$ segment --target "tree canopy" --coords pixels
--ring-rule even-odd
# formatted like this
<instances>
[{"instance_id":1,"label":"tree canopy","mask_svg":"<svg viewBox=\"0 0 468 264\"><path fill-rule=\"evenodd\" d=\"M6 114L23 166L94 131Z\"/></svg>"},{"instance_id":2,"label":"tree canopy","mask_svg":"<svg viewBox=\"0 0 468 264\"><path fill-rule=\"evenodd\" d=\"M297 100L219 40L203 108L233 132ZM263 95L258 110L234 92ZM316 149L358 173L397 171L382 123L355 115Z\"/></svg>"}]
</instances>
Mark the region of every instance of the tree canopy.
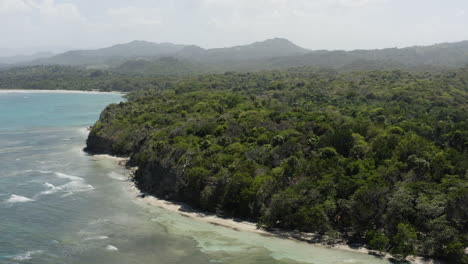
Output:
<instances>
[{"instance_id":1,"label":"tree canopy","mask_svg":"<svg viewBox=\"0 0 468 264\"><path fill-rule=\"evenodd\" d=\"M295 70L254 73L226 73L173 79L127 95L128 102L108 106L92 129L87 147L89 151L131 156L130 165L139 166L134 180L142 190L167 198L186 202L195 207L222 215L255 219L262 227L304 231L366 243L372 248L404 257L410 254L439 257L462 263L468 262L464 249L468 246L467 226L468 212L468 69L434 73L412 73L400 71L344 72Z\"/></svg>"}]
</instances>

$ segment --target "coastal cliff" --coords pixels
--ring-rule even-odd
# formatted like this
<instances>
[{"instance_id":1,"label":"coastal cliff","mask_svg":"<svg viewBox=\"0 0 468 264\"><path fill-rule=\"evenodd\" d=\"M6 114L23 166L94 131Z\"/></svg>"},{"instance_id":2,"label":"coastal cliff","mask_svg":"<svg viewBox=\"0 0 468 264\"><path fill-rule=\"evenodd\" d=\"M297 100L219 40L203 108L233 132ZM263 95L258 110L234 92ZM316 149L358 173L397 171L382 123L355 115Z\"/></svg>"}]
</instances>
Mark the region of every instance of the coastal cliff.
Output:
<instances>
[{"instance_id":1,"label":"coastal cliff","mask_svg":"<svg viewBox=\"0 0 468 264\"><path fill-rule=\"evenodd\" d=\"M133 179L136 185L142 192L166 199L177 199L176 190L176 182L177 176L174 170L170 167L166 167L157 160L145 161L134 158L136 153L140 152L146 136L144 129L139 132L132 131L133 140L137 136L141 139L136 142L132 141L123 144L122 139L127 137L126 132L122 129L115 128L114 122L116 117L112 113L123 106L122 102L121 104L111 105L106 108L102 113L99 120L95 125L91 127L86 143L84 151L92 155L101 154L106 154L110 155L130 158L125 165L131 167L138 167L133 176Z\"/></svg>"},{"instance_id":2,"label":"coastal cliff","mask_svg":"<svg viewBox=\"0 0 468 264\"><path fill-rule=\"evenodd\" d=\"M468 137L466 123L468 112L463 110L468 100L468 73L460 72L439 74L416 74L400 72L382 72L346 74L295 72L211 75L184 80L171 89L130 93L127 102L108 106L91 129L87 142L86 151L93 154L107 154L129 157L128 166L138 167L134 179L141 192L165 199L184 202L196 208L222 216L237 217L255 221L263 228L315 233L332 241L344 240L365 244L372 249L389 252L401 258L412 254L444 258L456 263L466 263L468 195Z\"/></svg>"}]
</instances>

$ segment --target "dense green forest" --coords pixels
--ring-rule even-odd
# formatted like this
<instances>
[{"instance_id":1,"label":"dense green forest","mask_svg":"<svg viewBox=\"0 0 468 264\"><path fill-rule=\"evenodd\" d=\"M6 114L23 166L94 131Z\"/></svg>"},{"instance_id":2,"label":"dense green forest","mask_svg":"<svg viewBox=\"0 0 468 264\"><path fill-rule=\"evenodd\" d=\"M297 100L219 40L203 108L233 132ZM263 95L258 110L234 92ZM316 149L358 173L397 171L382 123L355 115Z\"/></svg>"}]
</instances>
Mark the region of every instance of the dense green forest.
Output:
<instances>
[{"instance_id":1,"label":"dense green forest","mask_svg":"<svg viewBox=\"0 0 468 264\"><path fill-rule=\"evenodd\" d=\"M222 67L208 66L167 57L152 61L145 60L127 61L117 67L105 70L88 68L80 66L46 65L19 67L1 70L0 64L0 89L43 89L52 90L119 91L126 92L145 89L167 89L172 88L182 80L189 80L194 76L224 72ZM286 69L287 72L339 72L366 71L373 69L385 70L399 68L395 64L375 61L356 61L351 64L339 69L310 67L306 66ZM421 66L412 68L406 68L406 71L417 72L439 72L450 71L450 69L433 66ZM257 67L244 65L248 69L255 71Z\"/></svg>"},{"instance_id":2,"label":"dense green forest","mask_svg":"<svg viewBox=\"0 0 468 264\"><path fill-rule=\"evenodd\" d=\"M151 88L127 94L127 102L108 106L94 126L87 141L87 150L91 153L107 153L130 157L129 166L139 166L134 179L142 191L168 199L177 200L219 215L245 218L257 221L261 227L314 232L332 239L344 238L349 241L365 243L370 248L404 257L411 254L444 258L456 263L468 263L468 258L464 251L468 243L468 68L448 72L414 73L399 71L381 71L342 73L301 69L255 73L227 73L142 82L140 88Z\"/></svg>"},{"instance_id":3,"label":"dense green forest","mask_svg":"<svg viewBox=\"0 0 468 264\"><path fill-rule=\"evenodd\" d=\"M119 91L126 92L134 90L147 89L160 89L173 87L170 84L174 83L175 79L169 76L145 76L122 74L108 71L92 69L79 68L81 67L53 65L54 66L35 66L15 68L3 71L0 71L0 89L28 89L67 90L83 90L88 91L92 90L101 91Z\"/></svg>"}]
</instances>

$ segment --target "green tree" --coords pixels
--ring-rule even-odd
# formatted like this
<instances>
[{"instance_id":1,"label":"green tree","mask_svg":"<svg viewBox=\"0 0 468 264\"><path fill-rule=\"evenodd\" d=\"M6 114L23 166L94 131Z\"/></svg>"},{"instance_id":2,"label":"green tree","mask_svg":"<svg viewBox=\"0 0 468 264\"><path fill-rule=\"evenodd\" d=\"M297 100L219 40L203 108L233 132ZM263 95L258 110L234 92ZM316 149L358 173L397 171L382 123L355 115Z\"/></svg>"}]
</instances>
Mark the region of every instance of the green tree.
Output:
<instances>
[{"instance_id":1,"label":"green tree","mask_svg":"<svg viewBox=\"0 0 468 264\"><path fill-rule=\"evenodd\" d=\"M397 256L402 259L406 258L409 255L416 254L416 248L417 236L415 228L409 224L399 223L397 228L397 232L393 239L393 246L391 250L391 253Z\"/></svg>"},{"instance_id":2,"label":"green tree","mask_svg":"<svg viewBox=\"0 0 468 264\"><path fill-rule=\"evenodd\" d=\"M368 242L370 248L382 252L386 251L388 248L390 243L390 239L383 233L379 231L375 231L373 230L368 232L367 237Z\"/></svg>"}]
</instances>

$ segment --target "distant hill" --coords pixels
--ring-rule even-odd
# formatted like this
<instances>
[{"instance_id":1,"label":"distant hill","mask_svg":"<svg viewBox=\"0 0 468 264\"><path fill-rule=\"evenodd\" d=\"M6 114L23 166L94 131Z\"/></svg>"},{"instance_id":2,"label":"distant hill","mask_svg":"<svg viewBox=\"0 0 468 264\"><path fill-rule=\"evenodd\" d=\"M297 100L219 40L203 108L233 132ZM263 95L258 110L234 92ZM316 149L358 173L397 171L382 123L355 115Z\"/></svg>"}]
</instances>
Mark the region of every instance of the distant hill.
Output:
<instances>
[{"instance_id":1,"label":"distant hill","mask_svg":"<svg viewBox=\"0 0 468 264\"><path fill-rule=\"evenodd\" d=\"M263 60L283 57L304 55L311 51L300 47L285 39L276 38L248 45L238 46L227 48L205 49L193 45L185 47L171 57L165 57L153 59L135 59L126 62L112 69L119 72L149 74L162 75L174 75L224 71L235 70L244 70L252 68L254 70L265 69L264 65L259 65L255 62L260 62L264 64Z\"/></svg>"},{"instance_id":2,"label":"distant hill","mask_svg":"<svg viewBox=\"0 0 468 264\"><path fill-rule=\"evenodd\" d=\"M76 65L110 64L111 65L125 62L125 60L141 57L156 57L172 55L183 49L187 45L180 45L168 43L155 43L143 41L134 41L129 43L116 45L111 47L93 50L83 50L69 51L49 58L36 60L32 61L31 64L53 64Z\"/></svg>"},{"instance_id":3,"label":"distant hill","mask_svg":"<svg viewBox=\"0 0 468 264\"><path fill-rule=\"evenodd\" d=\"M200 64L187 60L182 59L178 59L171 57L164 57L150 61L141 59L139 60L131 60L127 61L111 70L121 73L134 74L157 75L168 76L185 75L198 74L206 72L215 71L215 69L204 64Z\"/></svg>"},{"instance_id":4,"label":"distant hill","mask_svg":"<svg viewBox=\"0 0 468 264\"><path fill-rule=\"evenodd\" d=\"M179 59L190 60L201 63L223 63L227 61L238 61L270 58L299 55L307 53L309 51L302 48L285 39L277 38L242 46L237 46L228 48L206 49L192 45L181 45L169 43L155 43L143 41L135 41L125 44L121 44L106 48L91 50L82 50L70 51L48 58L33 60L30 64L53 64L76 65L101 65L114 66L129 59L134 60L143 60L157 59L164 57L174 57Z\"/></svg>"},{"instance_id":5,"label":"distant hill","mask_svg":"<svg viewBox=\"0 0 468 264\"><path fill-rule=\"evenodd\" d=\"M309 51L296 45L288 40L279 38L253 43L249 45L238 46L227 48L219 48L206 50L192 46L179 52L176 57L195 60L199 62L208 63L219 63L237 61L244 61L283 57L300 55L308 53Z\"/></svg>"},{"instance_id":6,"label":"distant hill","mask_svg":"<svg viewBox=\"0 0 468 264\"><path fill-rule=\"evenodd\" d=\"M327 68L339 71L360 71L401 69L405 70L430 71L462 67L468 65L468 41L453 43L438 44L430 46L417 46L405 48L394 48L374 50L334 51L322 50L318 51L308 51L284 39L274 39L255 43L250 45L227 48L205 50L195 46L188 46L173 56L180 60L178 64L185 68L190 67L189 64L197 63L198 66L203 65L198 71L220 72L225 71L253 71L303 67ZM151 63L160 64L160 61L147 61L145 69L139 73L149 73L160 74L156 71L151 71Z\"/></svg>"},{"instance_id":7,"label":"distant hill","mask_svg":"<svg viewBox=\"0 0 468 264\"><path fill-rule=\"evenodd\" d=\"M7 64L16 64L20 63L29 62L33 60L50 57L51 57L55 54L48 52L40 52L42 53L37 53L30 55L20 55L4 57L0 57L0 64L6 65Z\"/></svg>"},{"instance_id":8,"label":"distant hill","mask_svg":"<svg viewBox=\"0 0 468 264\"><path fill-rule=\"evenodd\" d=\"M314 51L304 55L271 59L270 64L279 67L293 67L306 65L309 66L315 66L337 68L345 67L360 61L361 62L367 61L373 63L380 62L380 64L390 64L394 67L406 67L425 66L460 67L468 64L468 41L461 42L438 44L430 46L417 46L398 49L394 48L374 50L335 51Z\"/></svg>"},{"instance_id":9,"label":"distant hill","mask_svg":"<svg viewBox=\"0 0 468 264\"><path fill-rule=\"evenodd\" d=\"M438 44L429 46L416 46L404 48L390 48L386 49L345 51L339 50L330 51L326 50L311 51L298 46L287 39L275 38L246 45L224 48L206 49L193 45L183 45L168 43L155 43L143 41L135 41L106 48L91 50L79 50L66 52L52 57L33 60L28 65L70 65L112 70L123 73L159 75L173 75L229 71L253 71L300 67L326 68L341 71L354 71L404 69L422 69L426 70L448 68L455 68L468 65L468 41Z\"/></svg>"}]
</instances>

